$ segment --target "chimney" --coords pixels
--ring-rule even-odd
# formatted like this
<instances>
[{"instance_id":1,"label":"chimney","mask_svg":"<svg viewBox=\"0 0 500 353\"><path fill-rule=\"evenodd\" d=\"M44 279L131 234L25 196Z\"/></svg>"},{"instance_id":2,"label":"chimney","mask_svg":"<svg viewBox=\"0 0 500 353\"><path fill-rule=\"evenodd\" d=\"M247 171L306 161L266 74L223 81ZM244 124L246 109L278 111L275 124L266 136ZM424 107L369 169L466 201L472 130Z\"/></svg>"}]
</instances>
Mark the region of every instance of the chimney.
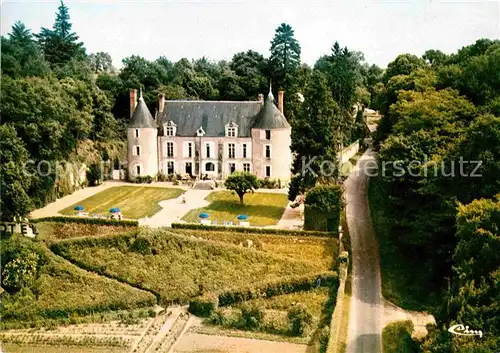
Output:
<instances>
[{"instance_id":1,"label":"chimney","mask_svg":"<svg viewBox=\"0 0 500 353\"><path fill-rule=\"evenodd\" d=\"M158 96L158 110L159 114L162 114L164 110L165 102L165 95L161 93Z\"/></svg>"},{"instance_id":2,"label":"chimney","mask_svg":"<svg viewBox=\"0 0 500 353\"><path fill-rule=\"evenodd\" d=\"M130 117L132 117L134 111L137 104L137 89L130 89L130 103L129 101L130 107Z\"/></svg>"},{"instance_id":3,"label":"chimney","mask_svg":"<svg viewBox=\"0 0 500 353\"><path fill-rule=\"evenodd\" d=\"M279 91L278 94L278 109L279 109L281 113L283 113L284 101L284 91Z\"/></svg>"},{"instance_id":4,"label":"chimney","mask_svg":"<svg viewBox=\"0 0 500 353\"><path fill-rule=\"evenodd\" d=\"M264 100L264 94L260 93L258 96L258 100L259 102L263 102Z\"/></svg>"}]
</instances>

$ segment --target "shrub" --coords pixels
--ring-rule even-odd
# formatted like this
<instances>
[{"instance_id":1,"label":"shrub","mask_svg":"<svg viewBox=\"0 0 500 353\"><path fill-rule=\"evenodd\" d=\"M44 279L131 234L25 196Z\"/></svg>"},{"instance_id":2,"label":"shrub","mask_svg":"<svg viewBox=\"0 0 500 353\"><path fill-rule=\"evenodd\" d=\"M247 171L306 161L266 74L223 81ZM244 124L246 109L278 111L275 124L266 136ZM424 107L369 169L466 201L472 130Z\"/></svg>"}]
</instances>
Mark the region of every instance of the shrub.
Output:
<instances>
[{"instance_id":1,"label":"shrub","mask_svg":"<svg viewBox=\"0 0 500 353\"><path fill-rule=\"evenodd\" d=\"M281 182L282 181L278 180L271 179L267 177L263 179L259 179L258 182L259 188L268 189L272 189L281 188Z\"/></svg>"},{"instance_id":2,"label":"shrub","mask_svg":"<svg viewBox=\"0 0 500 353\"><path fill-rule=\"evenodd\" d=\"M7 263L3 269L2 274L2 283L5 287L17 290L25 287L29 287L35 280L37 276L40 260L40 256L36 252L28 251Z\"/></svg>"},{"instance_id":3,"label":"shrub","mask_svg":"<svg viewBox=\"0 0 500 353\"><path fill-rule=\"evenodd\" d=\"M340 220L340 213L343 206L343 202L342 198L343 190L341 186L334 184L330 185L320 185L313 188L306 193L304 212L304 228L308 230L313 230L332 231L337 232Z\"/></svg>"},{"instance_id":4,"label":"shrub","mask_svg":"<svg viewBox=\"0 0 500 353\"><path fill-rule=\"evenodd\" d=\"M115 226L134 227L138 227L138 221L132 220L124 220L108 219L96 218L76 217L56 216L54 217L47 217L34 219L30 219L30 223L52 222L63 223L74 223L85 224L108 225Z\"/></svg>"},{"instance_id":5,"label":"shrub","mask_svg":"<svg viewBox=\"0 0 500 353\"><path fill-rule=\"evenodd\" d=\"M218 308L219 302L218 296L214 293L210 292L206 294L195 298L190 300L188 309L192 314L203 317L209 317Z\"/></svg>"},{"instance_id":6,"label":"shrub","mask_svg":"<svg viewBox=\"0 0 500 353\"><path fill-rule=\"evenodd\" d=\"M214 231L219 232L224 231L236 233L263 234L269 234L287 236L316 236L325 237L327 236L338 237L338 228L331 232L317 231L310 231L274 229L268 228L252 228L246 227L224 226L204 225L200 224L186 223L174 223L170 226L175 229L180 229L203 230Z\"/></svg>"},{"instance_id":7,"label":"shrub","mask_svg":"<svg viewBox=\"0 0 500 353\"><path fill-rule=\"evenodd\" d=\"M262 308L258 304L254 303L251 304L245 303L240 307L241 311L241 327L251 330L257 330L261 325L263 321L264 317L264 312Z\"/></svg>"},{"instance_id":8,"label":"shrub","mask_svg":"<svg viewBox=\"0 0 500 353\"><path fill-rule=\"evenodd\" d=\"M312 323L312 315L305 305L299 303L288 310L288 317L290 321L291 329L291 333L295 336L302 336L310 327Z\"/></svg>"},{"instance_id":9,"label":"shrub","mask_svg":"<svg viewBox=\"0 0 500 353\"><path fill-rule=\"evenodd\" d=\"M133 242L130 248L132 251L143 254L144 255L150 255L152 252L150 240L142 236L138 236Z\"/></svg>"},{"instance_id":10,"label":"shrub","mask_svg":"<svg viewBox=\"0 0 500 353\"><path fill-rule=\"evenodd\" d=\"M392 323L385 327L382 332L383 350L384 353L413 353L418 352L418 345L411 337L414 328L412 321L408 320L409 321L401 321Z\"/></svg>"}]
</instances>

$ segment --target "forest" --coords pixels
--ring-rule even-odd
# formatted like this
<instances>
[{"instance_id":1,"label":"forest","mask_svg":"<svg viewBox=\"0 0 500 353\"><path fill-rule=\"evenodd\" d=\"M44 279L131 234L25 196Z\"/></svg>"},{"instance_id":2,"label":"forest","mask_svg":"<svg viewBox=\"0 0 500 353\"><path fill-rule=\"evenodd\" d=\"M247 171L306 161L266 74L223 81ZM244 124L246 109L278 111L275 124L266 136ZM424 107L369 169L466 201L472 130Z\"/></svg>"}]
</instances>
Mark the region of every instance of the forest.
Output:
<instances>
[{"instance_id":1,"label":"forest","mask_svg":"<svg viewBox=\"0 0 500 353\"><path fill-rule=\"evenodd\" d=\"M380 201L371 206L383 211L387 239L381 249L382 262L387 261L386 254L397 253L391 260L405 275L401 285L404 289L404 304L410 309L428 309L434 314L439 328L431 333L419 348L424 352L495 352L500 346L500 41L482 39L449 55L436 50L429 50L421 57L408 54L400 55L388 65L380 81L373 87L372 106L383 114L376 136L379 166L386 171L370 184L372 197ZM451 325L462 323L486 333L481 339L452 336L447 330ZM396 160L404 173L396 172L394 164Z\"/></svg>"}]
</instances>

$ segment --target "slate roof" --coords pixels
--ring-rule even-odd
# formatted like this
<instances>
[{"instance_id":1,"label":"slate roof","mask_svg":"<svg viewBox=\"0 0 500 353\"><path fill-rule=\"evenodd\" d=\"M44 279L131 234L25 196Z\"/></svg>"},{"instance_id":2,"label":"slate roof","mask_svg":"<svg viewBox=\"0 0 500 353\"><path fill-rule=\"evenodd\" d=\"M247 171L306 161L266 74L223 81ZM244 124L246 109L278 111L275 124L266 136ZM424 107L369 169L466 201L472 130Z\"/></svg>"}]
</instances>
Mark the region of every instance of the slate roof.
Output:
<instances>
[{"instance_id":1,"label":"slate roof","mask_svg":"<svg viewBox=\"0 0 500 353\"><path fill-rule=\"evenodd\" d=\"M205 132L205 136L214 137L220 137L225 136L225 125L232 121L238 125L238 137L251 137L251 129L262 107L262 102L258 101L246 101L242 102L226 101L192 101L181 100L177 101L166 101L164 112L158 119L160 124L170 121L173 121L177 126L176 136L195 136L198 129L202 127Z\"/></svg>"},{"instance_id":2,"label":"slate roof","mask_svg":"<svg viewBox=\"0 0 500 353\"><path fill-rule=\"evenodd\" d=\"M259 113L253 126L253 128L266 129L289 128L291 127L284 116L274 103L274 97L270 91L263 106Z\"/></svg>"},{"instance_id":3,"label":"slate roof","mask_svg":"<svg viewBox=\"0 0 500 353\"><path fill-rule=\"evenodd\" d=\"M143 98L141 92L141 96L135 109L129 124L129 128L157 128L156 122L153 118Z\"/></svg>"}]
</instances>

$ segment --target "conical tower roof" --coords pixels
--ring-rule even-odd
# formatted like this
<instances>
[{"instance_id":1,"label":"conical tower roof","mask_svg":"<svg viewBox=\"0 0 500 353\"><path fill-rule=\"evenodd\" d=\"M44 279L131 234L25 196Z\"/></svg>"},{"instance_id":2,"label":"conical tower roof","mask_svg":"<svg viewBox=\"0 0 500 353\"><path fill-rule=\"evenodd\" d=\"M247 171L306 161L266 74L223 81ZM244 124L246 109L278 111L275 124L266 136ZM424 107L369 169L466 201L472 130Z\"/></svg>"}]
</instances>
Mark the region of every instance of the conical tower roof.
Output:
<instances>
[{"instance_id":1,"label":"conical tower roof","mask_svg":"<svg viewBox=\"0 0 500 353\"><path fill-rule=\"evenodd\" d=\"M254 128L270 130L271 129L286 128L290 128L290 126L282 112L278 109L274 103L274 97L270 89L269 93L265 101L264 105L257 116L255 123L252 127Z\"/></svg>"},{"instance_id":2,"label":"conical tower roof","mask_svg":"<svg viewBox=\"0 0 500 353\"><path fill-rule=\"evenodd\" d=\"M141 91L140 97L129 124L129 128L157 128L156 122L153 118L144 100Z\"/></svg>"}]
</instances>

